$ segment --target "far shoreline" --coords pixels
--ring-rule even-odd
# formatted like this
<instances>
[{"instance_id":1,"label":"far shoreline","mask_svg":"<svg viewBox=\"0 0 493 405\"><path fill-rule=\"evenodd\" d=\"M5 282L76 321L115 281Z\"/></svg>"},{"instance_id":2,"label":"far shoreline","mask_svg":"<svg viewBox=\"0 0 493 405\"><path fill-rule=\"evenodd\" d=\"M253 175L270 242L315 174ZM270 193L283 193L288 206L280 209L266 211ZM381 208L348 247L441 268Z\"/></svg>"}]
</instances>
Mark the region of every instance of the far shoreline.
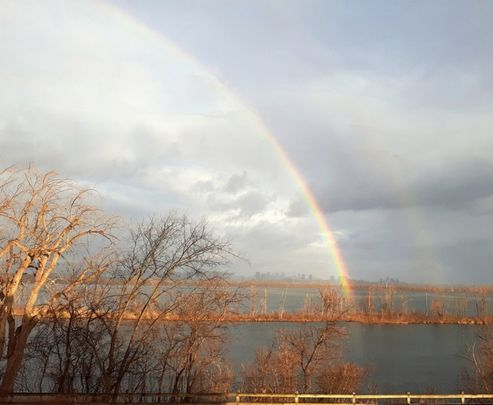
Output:
<instances>
[{"instance_id":1,"label":"far shoreline","mask_svg":"<svg viewBox=\"0 0 493 405\"><path fill-rule=\"evenodd\" d=\"M165 314L160 314L154 311L149 311L141 316L136 311L126 311L121 319L126 322L138 321L143 322L149 321L168 322L182 322L191 323L214 322L226 324L271 323L315 323L328 322L336 324L341 323L353 323L367 325L448 325L471 326L486 326L493 325L493 315L484 318L466 317L449 317L439 318L422 314L399 314L387 316L376 315L371 317L360 313L346 314L342 316L327 317L315 314L291 313L278 314L280 313L259 314L237 313L209 314L205 316L196 317L192 315L181 315L169 313ZM39 313L37 316L40 321L53 319L54 313ZM24 310L20 307L15 307L12 312L13 316L21 318L24 314ZM80 318L99 317L95 313L89 314L79 313L75 316ZM69 319L71 314L61 312L56 314L57 319Z\"/></svg>"}]
</instances>

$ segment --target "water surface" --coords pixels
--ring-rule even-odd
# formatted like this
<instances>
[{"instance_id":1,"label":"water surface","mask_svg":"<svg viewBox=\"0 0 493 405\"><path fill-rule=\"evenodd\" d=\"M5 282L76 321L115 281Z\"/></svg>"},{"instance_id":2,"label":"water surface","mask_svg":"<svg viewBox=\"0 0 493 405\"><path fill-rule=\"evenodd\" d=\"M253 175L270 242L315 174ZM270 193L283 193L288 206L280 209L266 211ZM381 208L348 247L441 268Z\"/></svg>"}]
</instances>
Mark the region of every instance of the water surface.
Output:
<instances>
[{"instance_id":1,"label":"water surface","mask_svg":"<svg viewBox=\"0 0 493 405\"><path fill-rule=\"evenodd\" d=\"M462 391L461 374L469 365L466 359L466 346L471 344L480 333L486 333L486 327L466 325L372 325L352 323L345 323L344 327L348 333L345 350L345 356L348 360L370 368L369 384L382 393L404 393L408 391L415 393L424 392L455 393ZM235 324L230 328L232 339L229 346L228 355L237 373L241 371L241 365L253 360L257 349L270 346L277 328L297 328L300 324L292 323L272 322L274 323L251 323Z\"/></svg>"}]
</instances>

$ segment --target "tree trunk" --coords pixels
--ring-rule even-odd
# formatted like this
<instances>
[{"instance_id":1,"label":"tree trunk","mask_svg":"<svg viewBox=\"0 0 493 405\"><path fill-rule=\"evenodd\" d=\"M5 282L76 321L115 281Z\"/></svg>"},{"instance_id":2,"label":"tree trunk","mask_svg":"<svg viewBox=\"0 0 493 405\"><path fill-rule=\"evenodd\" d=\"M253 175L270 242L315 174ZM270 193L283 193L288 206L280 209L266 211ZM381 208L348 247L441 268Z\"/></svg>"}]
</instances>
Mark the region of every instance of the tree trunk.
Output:
<instances>
[{"instance_id":1,"label":"tree trunk","mask_svg":"<svg viewBox=\"0 0 493 405\"><path fill-rule=\"evenodd\" d=\"M6 296L3 303L0 307L0 357L3 356L5 347L7 328L6 329L8 319L11 315L13 304L13 296Z\"/></svg>"},{"instance_id":2,"label":"tree trunk","mask_svg":"<svg viewBox=\"0 0 493 405\"><path fill-rule=\"evenodd\" d=\"M5 371L0 387L0 394L9 394L13 392L16 378L19 370L21 366L27 341L31 331L37 322L31 317L24 317L21 325L17 329L15 335L15 343L8 357Z\"/></svg>"}]
</instances>

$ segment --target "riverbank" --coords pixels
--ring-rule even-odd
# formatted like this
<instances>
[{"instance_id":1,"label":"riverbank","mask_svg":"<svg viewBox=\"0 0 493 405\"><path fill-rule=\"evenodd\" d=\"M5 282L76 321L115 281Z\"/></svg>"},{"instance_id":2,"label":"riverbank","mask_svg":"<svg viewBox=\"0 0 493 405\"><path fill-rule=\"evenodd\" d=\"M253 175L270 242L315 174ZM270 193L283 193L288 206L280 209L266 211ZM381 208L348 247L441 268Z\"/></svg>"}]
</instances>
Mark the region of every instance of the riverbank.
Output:
<instances>
[{"instance_id":1,"label":"riverbank","mask_svg":"<svg viewBox=\"0 0 493 405\"><path fill-rule=\"evenodd\" d=\"M328 321L335 322L345 322L365 324L383 324L402 325L417 324L430 325L434 324L441 325L445 324L460 325L493 325L493 317L480 318L468 317L428 317L422 314L416 314L389 316L369 316L365 314L353 314L331 317L321 315L299 314L280 314L274 313L272 314L259 315L239 314L227 314L222 319L228 322L255 323L256 322L286 322L293 323L316 322L324 322Z\"/></svg>"},{"instance_id":2,"label":"riverbank","mask_svg":"<svg viewBox=\"0 0 493 405\"><path fill-rule=\"evenodd\" d=\"M357 291L380 290L384 290L390 287L397 292L411 292L434 293L470 293L472 294L485 293L493 294L493 285L460 285L456 284L444 285L399 283L400 284L386 284L363 281L349 281L347 287L349 296ZM340 284L328 281L319 280L311 281L270 280L228 280L229 286L241 288L288 288L307 289L340 288Z\"/></svg>"},{"instance_id":3,"label":"riverbank","mask_svg":"<svg viewBox=\"0 0 493 405\"><path fill-rule=\"evenodd\" d=\"M126 311L121 318L126 321L147 320L157 320L171 322L213 322L236 323L261 323L278 322L295 323L318 322L344 322L366 324L416 325L420 324L427 325L493 325L493 316L481 317L461 317L446 315L430 315L419 313L376 314L354 313L337 314L332 316L320 313L307 313L303 312L289 313L272 312L263 314L255 313L238 313L232 312L224 313L190 314L160 313L156 311L147 311L143 314L136 311ZM63 312L57 313L56 317L60 319L67 319L71 316L82 317L98 317L95 313L85 313L80 311L76 314L70 314ZM24 313L23 307L15 307L12 314L17 317L22 317ZM49 314L38 313L39 318L48 319L54 316L53 312Z\"/></svg>"}]
</instances>

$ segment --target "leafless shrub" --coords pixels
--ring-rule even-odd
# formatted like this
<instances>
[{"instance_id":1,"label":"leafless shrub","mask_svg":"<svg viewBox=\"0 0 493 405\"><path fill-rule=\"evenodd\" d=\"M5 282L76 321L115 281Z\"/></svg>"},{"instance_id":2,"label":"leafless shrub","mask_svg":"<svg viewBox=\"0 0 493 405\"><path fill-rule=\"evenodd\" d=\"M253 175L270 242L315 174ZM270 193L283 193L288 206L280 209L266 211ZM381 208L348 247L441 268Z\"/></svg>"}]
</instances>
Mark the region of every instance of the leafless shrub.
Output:
<instances>
[{"instance_id":1,"label":"leafless shrub","mask_svg":"<svg viewBox=\"0 0 493 405\"><path fill-rule=\"evenodd\" d=\"M341 340L343 336L343 331L332 323L327 322L322 325L317 325L306 323L293 330L279 330L271 348L258 351L255 360L243 368L243 390L247 392L278 393L293 392L297 391L301 393L320 392L337 392L342 389L352 392L362 383L364 375L363 369L351 364L344 363L341 356ZM338 381L340 377L346 378L345 382Z\"/></svg>"},{"instance_id":2,"label":"leafless shrub","mask_svg":"<svg viewBox=\"0 0 493 405\"><path fill-rule=\"evenodd\" d=\"M478 392L489 393L493 392L493 336L491 333L484 336L479 336L479 342L475 342L471 346L467 347L467 356L471 369L469 370L465 370L463 374L463 381L467 390L471 392Z\"/></svg>"}]
</instances>

